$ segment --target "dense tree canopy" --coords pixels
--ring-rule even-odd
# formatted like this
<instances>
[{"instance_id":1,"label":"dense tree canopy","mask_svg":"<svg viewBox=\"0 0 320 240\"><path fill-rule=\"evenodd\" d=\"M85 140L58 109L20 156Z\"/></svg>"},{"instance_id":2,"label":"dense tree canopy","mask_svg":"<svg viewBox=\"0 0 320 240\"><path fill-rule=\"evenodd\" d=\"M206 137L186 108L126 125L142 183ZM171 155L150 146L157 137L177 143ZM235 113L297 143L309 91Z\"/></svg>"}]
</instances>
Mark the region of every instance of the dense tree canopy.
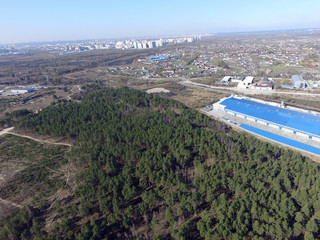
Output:
<instances>
[{"instance_id":1,"label":"dense tree canopy","mask_svg":"<svg viewBox=\"0 0 320 240\"><path fill-rule=\"evenodd\" d=\"M121 238L160 239L164 238L185 239L300 239L304 237L310 239L319 237L320 209L320 173L318 165L303 157L299 153L260 141L245 134L238 133L194 110L187 108L180 103L126 88L119 89L103 89L83 97L80 103L64 103L44 109L37 114L27 114L16 123L16 127L45 135L66 137L77 142L72 150L75 160L83 170L78 175L74 206L62 206L64 213L59 215L60 219L52 233L32 231L26 227L27 234L37 234L38 239L82 239ZM35 221L27 226L37 225L40 230L42 222ZM19 220L17 228L24 228L26 223ZM1 234L7 234L6 230L2 230Z\"/></svg>"}]
</instances>

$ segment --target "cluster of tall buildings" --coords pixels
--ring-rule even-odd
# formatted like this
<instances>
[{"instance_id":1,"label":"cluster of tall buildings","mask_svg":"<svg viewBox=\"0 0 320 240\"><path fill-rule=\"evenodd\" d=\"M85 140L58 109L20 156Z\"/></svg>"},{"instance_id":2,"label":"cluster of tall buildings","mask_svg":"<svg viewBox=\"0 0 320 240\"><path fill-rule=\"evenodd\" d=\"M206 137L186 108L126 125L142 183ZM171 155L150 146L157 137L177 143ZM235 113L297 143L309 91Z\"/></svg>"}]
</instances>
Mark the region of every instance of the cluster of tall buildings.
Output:
<instances>
[{"instance_id":1,"label":"cluster of tall buildings","mask_svg":"<svg viewBox=\"0 0 320 240\"><path fill-rule=\"evenodd\" d=\"M120 41L106 40L97 40L75 41L68 41L48 42L30 43L22 44L0 45L0 56L5 55L23 54L28 53L30 49L36 49L45 50L49 51L53 53L58 53L62 55L67 53L88 51L100 49L147 49L159 47L164 46L168 44L173 44L189 42L193 42L201 40L201 36L191 36L186 37L164 38L152 40L124 40Z\"/></svg>"},{"instance_id":2,"label":"cluster of tall buildings","mask_svg":"<svg viewBox=\"0 0 320 240\"><path fill-rule=\"evenodd\" d=\"M163 38L156 40L131 40L119 41L115 43L115 48L118 49L130 49L128 48L143 49L154 48L164 46L168 44L173 44L189 42L193 42L201 40L201 36L197 36L193 37L187 37L177 38L161 39Z\"/></svg>"}]
</instances>

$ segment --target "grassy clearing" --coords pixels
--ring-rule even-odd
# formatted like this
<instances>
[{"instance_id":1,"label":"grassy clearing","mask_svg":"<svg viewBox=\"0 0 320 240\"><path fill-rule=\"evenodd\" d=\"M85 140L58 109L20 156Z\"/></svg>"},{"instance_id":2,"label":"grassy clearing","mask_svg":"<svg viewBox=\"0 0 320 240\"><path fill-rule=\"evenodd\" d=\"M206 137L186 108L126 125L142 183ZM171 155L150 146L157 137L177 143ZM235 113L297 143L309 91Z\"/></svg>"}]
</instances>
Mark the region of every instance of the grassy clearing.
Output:
<instances>
[{"instance_id":1,"label":"grassy clearing","mask_svg":"<svg viewBox=\"0 0 320 240\"><path fill-rule=\"evenodd\" d=\"M61 146L39 143L32 140L10 135L6 135L1 137L0 138L0 174L1 178L0 185L1 185L0 198L6 199L20 203L29 203L33 197L39 195L46 197L54 193L60 188L64 188L65 186L64 172L61 170L68 162L66 155L68 148L67 146Z\"/></svg>"},{"instance_id":2,"label":"grassy clearing","mask_svg":"<svg viewBox=\"0 0 320 240\"><path fill-rule=\"evenodd\" d=\"M0 163L12 160L19 160L25 162L41 163L48 167L56 169L60 167L62 163L66 165L67 161L64 157L64 152L69 148L66 146L57 145L43 144L39 143L32 140L19 137L11 135L8 135L0 137Z\"/></svg>"}]
</instances>

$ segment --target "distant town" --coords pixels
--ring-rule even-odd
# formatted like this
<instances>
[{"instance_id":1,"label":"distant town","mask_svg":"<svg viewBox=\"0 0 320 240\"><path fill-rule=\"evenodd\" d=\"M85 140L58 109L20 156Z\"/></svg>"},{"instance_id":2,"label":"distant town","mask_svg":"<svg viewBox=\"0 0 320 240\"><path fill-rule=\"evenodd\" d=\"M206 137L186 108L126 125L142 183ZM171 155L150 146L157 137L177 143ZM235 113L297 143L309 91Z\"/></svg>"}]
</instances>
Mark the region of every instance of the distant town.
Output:
<instances>
[{"instance_id":1,"label":"distant town","mask_svg":"<svg viewBox=\"0 0 320 240\"><path fill-rule=\"evenodd\" d=\"M320 173L319 164L313 163L307 158L320 162L320 30L303 30L266 33L244 33L147 39L101 40L47 43L31 43L0 46L0 144L1 150L0 167L0 203L0 238L10 240L10 234L4 235L2 229L10 230L15 223L18 229L22 229L19 224L29 211L33 214L23 225L31 230L28 235L19 234L11 239L100 239L104 237L110 239L197 239L209 237L217 239L319 239L320 231L319 185ZM230 229L231 222L238 224L236 228ZM102 235L94 235L100 228ZM221 233L213 235L213 230Z\"/></svg>"},{"instance_id":2,"label":"distant town","mask_svg":"<svg viewBox=\"0 0 320 240\"><path fill-rule=\"evenodd\" d=\"M0 56L14 55L25 54L30 53L30 50L35 50L35 49L54 52L62 54L104 49L149 49L164 46L169 44L190 43L201 40L201 35L197 36L177 37L154 39L130 39L118 41L112 40L101 40L81 41L59 42L37 43L11 44L0 46Z\"/></svg>"}]
</instances>

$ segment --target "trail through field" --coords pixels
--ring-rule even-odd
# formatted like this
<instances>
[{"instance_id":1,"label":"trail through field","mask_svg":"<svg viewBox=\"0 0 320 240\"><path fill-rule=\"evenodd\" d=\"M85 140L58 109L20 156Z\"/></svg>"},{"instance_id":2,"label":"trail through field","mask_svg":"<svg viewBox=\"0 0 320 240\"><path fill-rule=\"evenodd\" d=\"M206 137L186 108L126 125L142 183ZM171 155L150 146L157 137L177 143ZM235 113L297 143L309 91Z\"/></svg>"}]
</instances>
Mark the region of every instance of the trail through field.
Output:
<instances>
[{"instance_id":1,"label":"trail through field","mask_svg":"<svg viewBox=\"0 0 320 240\"><path fill-rule=\"evenodd\" d=\"M55 145L57 145L68 146L70 149L72 145L68 143L54 142L49 141L35 138L27 135L15 133L9 131L13 130L13 126L11 129L7 131L2 134L1 133L0 131L0 135L9 134L14 135L20 137L26 138L32 140L42 143L50 144Z\"/></svg>"},{"instance_id":2,"label":"trail through field","mask_svg":"<svg viewBox=\"0 0 320 240\"><path fill-rule=\"evenodd\" d=\"M0 132L0 136L5 134L9 134L7 133L15 128L13 127L9 127L11 128L6 128L1 131Z\"/></svg>"},{"instance_id":3,"label":"trail through field","mask_svg":"<svg viewBox=\"0 0 320 240\"><path fill-rule=\"evenodd\" d=\"M10 127L5 129L0 132L0 136L6 134L10 134L16 136L25 138L36 141L42 143L56 145L68 146L69 148L68 152L69 151L71 150L72 145L68 143L54 142L44 140L35 138L27 135L11 132L14 128L15 127ZM70 166L72 163L72 162L69 158L69 164L67 170L67 174L66 179L67 185L69 181L70 170ZM57 171L50 169L55 172Z\"/></svg>"},{"instance_id":4,"label":"trail through field","mask_svg":"<svg viewBox=\"0 0 320 240\"><path fill-rule=\"evenodd\" d=\"M72 93L71 94L67 96L67 100L71 100L71 96L77 93L81 92L81 88L80 85L76 85L70 90L74 92ZM77 89L75 91L72 89Z\"/></svg>"},{"instance_id":5,"label":"trail through field","mask_svg":"<svg viewBox=\"0 0 320 240\"><path fill-rule=\"evenodd\" d=\"M29 139L40 143L47 144L58 145L67 146L69 147L68 152L71 150L72 145L68 143L56 142L49 141L41 139L38 139L27 135L11 132L14 128L15 127L9 127L11 128L2 129L4 130L0 131L0 136L2 135L9 134L20 137ZM70 170L72 163L72 162L71 158L68 159L69 163L65 174L66 179L66 183L73 186L71 186L73 190L75 189L75 185L74 183L70 183ZM22 208L22 206L8 201L0 198L0 203L5 203L13 205L11 206ZM56 200L57 199L58 199L61 193L58 193L58 194L54 196L54 199L51 204L49 209L53 206ZM59 173L57 171L46 167L48 170Z\"/></svg>"},{"instance_id":6,"label":"trail through field","mask_svg":"<svg viewBox=\"0 0 320 240\"><path fill-rule=\"evenodd\" d=\"M20 208L24 207L23 206L12 202L4 199L0 198L0 204L6 205L10 205L14 207Z\"/></svg>"}]
</instances>

